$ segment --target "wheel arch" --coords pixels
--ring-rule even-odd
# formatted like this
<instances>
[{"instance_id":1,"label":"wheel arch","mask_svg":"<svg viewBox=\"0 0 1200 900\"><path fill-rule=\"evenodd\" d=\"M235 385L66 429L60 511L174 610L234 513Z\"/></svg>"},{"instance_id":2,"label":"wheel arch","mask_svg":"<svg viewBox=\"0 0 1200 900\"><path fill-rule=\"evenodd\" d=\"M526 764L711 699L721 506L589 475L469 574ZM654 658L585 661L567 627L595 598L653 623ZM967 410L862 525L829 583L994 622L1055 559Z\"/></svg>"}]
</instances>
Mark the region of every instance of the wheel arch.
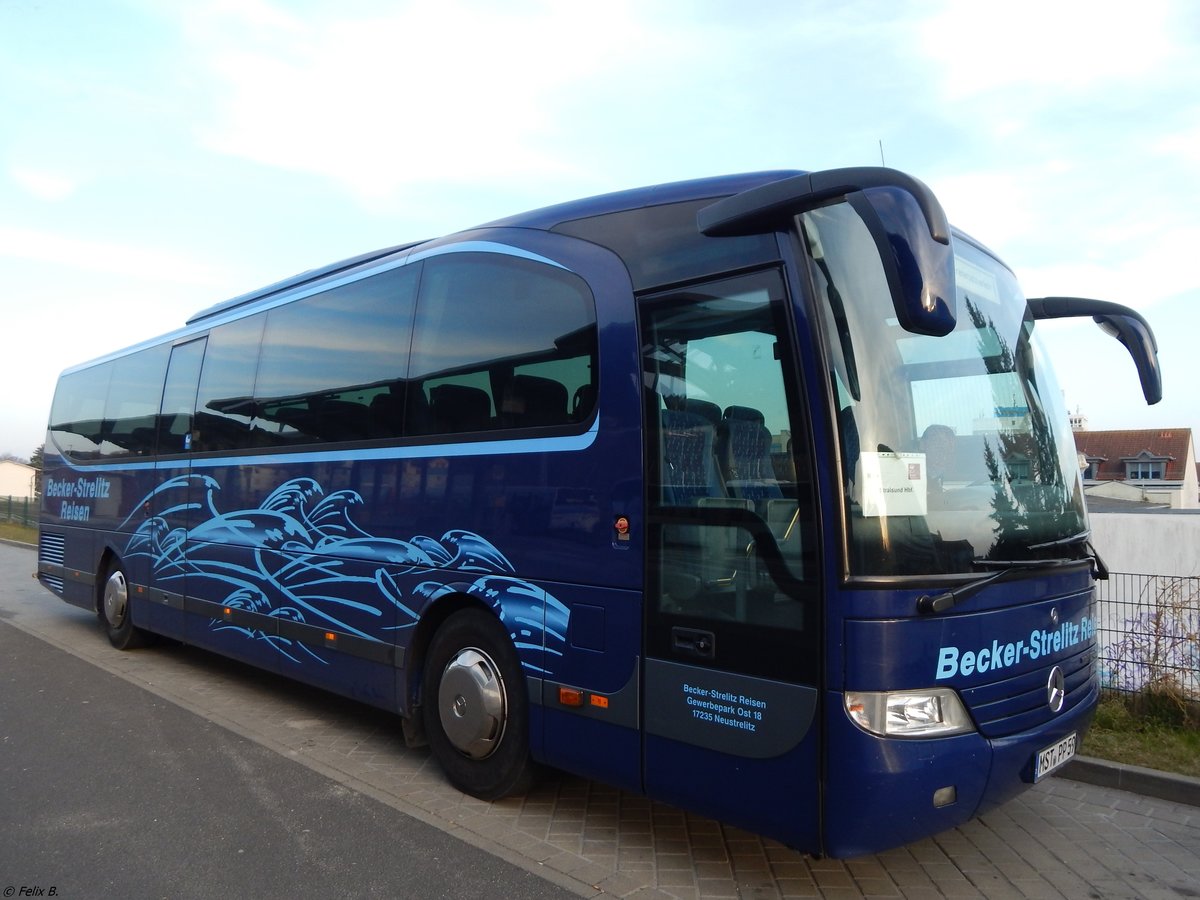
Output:
<instances>
[{"instance_id":1,"label":"wheel arch","mask_svg":"<svg viewBox=\"0 0 1200 900\"><path fill-rule=\"evenodd\" d=\"M92 599L93 612L100 614L102 608L105 586L111 572L117 567L122 565L122 560L120 554L113 546L105 544L101 550L96 568L96 573Z\"/></svg>"},{"instance_id":2,"label":"wheel arch","mask_svg":"<svg viewBox=\"0 0 1200 900\"><path fill-rule=\"evenodd\" d=\"M460 589L451 588L433 600L422 613L417 623L412 641L405 658L406 688L404 696L405 705L400 713L410 717L419 717L419 709L421 705L425 662L430 644L439 629L451 616L465 609L475 608L485 611L500 623L501 619L496 608Z\"/></svg>"},{"instance_id":3,"label":"wheel arch","mask_svg":"<svg viewBox=\"0 0 1200 900\"><path fill-rule=\"evenodd\" d=\"M517 644L496 608L469 596L442 605L447 615L430 634L421 668L428 676L419 713L423 735L448 780L465 793L488 801L526 791L533 781L536 768L531 749L530 709L533 703Z\"/></svg>"}]
</instances>

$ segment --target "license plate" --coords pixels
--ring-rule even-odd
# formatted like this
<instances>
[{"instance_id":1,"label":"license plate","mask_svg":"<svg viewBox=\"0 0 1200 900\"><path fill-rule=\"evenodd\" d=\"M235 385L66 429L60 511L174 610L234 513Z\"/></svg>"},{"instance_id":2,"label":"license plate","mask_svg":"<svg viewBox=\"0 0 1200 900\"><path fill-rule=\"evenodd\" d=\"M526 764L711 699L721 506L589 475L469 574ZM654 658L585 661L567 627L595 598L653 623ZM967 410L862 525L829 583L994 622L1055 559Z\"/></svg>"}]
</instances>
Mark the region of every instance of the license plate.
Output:
<instances>
[{"instance_id":1,"label":"license plate","mask_svg":"<svg viewBox=\"0 0 1200 900\"><path fill-rule=\"evenodd\" d=\"M1077 740L1077 735L1073 733L1037 753L1035 764L1034 781L1038 781L1060 767L1073 758L1076 752Z\"/></svg>"}]
</instances>

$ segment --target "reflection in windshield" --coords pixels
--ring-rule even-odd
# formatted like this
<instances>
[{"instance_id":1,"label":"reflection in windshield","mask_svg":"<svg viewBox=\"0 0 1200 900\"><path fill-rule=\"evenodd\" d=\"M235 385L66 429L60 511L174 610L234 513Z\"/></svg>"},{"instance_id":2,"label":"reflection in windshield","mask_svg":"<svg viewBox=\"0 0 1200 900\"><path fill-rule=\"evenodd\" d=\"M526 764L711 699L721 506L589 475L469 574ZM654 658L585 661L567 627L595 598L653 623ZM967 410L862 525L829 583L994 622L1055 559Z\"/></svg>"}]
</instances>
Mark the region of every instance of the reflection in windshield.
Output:
<instances>
[{"instance_id":1,"label":"reflection in windshield","mask_svg":"<svg viewBox=\"0 0 1200 900\"><path fill-rule=\"evenodd\" d=\"M993 442L985 441L984 463L994 494L992 501L995 540L987 555L993 559L1020 559L1028 555L1029 545L1052 542L1064 535L1060 527L1067 526L1067 534L1074 534L1084 526L1081 516L1075 525L1067 511L1072 509L1072 491L1079 492L1079 479L1063 477L1072 473L1074 442L1058 440L1047 414L1047 404L1038 393L1037 369L1033 365L1031 346L1032 318L1025 319L1019 333L1019 348L1025 359L1017 360L993 324L969 298L964 300L972 325L980 332L992 332L1002 352L998 356L988 358L989 374L996 376L1024 375L1019 381L1028 399L1026 406L1005 410L1018 415L996 430ZM1071 453L1064 459L1059 452L1059 447L1064 446ZM995 372L989 367L998 362Z\"/></svg>"},{"instance_id":2,"label":"reflection in windshield","mask_svg":"<svg viewBox=\"0 0 1200 900\"><path fill-rule=\"evenodd\" d=\"M954 332L942 338L906 333L897 322L877 253L863 223L847 204L836 204L799 217L810 254L821 259L811 269L830 339L830 374L837 400L851 572L860 576L976 572L981 561L1030 559L1062 552L1038 547L1086 530L1075 450L1059 388L1046 362L1019 289L1010 272L963 237L955 237L959 321ZM854 368L860 391L848 389L850 367Z\"/></svg>"}]
</instances>

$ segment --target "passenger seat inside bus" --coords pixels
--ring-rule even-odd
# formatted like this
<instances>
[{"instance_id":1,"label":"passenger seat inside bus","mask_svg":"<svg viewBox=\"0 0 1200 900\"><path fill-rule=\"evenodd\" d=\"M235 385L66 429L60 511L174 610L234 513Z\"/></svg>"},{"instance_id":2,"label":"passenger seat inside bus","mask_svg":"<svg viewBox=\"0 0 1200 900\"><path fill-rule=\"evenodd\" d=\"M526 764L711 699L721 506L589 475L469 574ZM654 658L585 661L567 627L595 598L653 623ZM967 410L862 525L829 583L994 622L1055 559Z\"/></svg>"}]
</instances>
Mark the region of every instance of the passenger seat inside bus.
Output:
<instances>
[{"instance_id":1,"label":"passenger seat inside bus","mask_svg":"<svg viewBox=\"0 0 1200 900\"><path fill-rule=\"evenodd\" d=\"M662 478L665 504L677 506L696 506L702 498L720 497L724 495L715 463L715 428L705 416L689 410L667 408L660 410L663 467Z\"/></svg>"},{"instance_id":2,"label":"passenger seat inside bus","mask_svg":"<svg viewBox=\"0 0 1200 900\"><path fill-rule=\"evenodd\" d=\"M370 437L375 439L384 438L395 438L401 436L402 432L403 404L401 396L390 392L378 395L373 398L369 406L369 425Z\"/></svg>"},{"instance_id":3,"label":"passenger seat inside bus","mask_svg":"<svg viewBox=\"0 0 1200 900\"><path fill-rule=\"evenodd\" d=\"M567 401L567 388L558 381L542 377L519 374L510 378L505 388L500 412L502 424L506 427L518 428L562 425L568 422Z\"/></svg>"},{"instance_id":4,"label":"passenger seat inside bus","mask_svg":"<svg viewBox=\"0 0 1200 900\"><path fill-rule=\"evenodd\" d=\"M429 392L433 424L435 433L455 433L490 430L492 426L491 411L491 398L485 390L465 385L451 384L441 384L431 388Z\"/></svg>"},{"instance_id":5,"label":"passenger seat inside bus","mask_svg":"<svg viewBox=\"0 0 1200 900\"><path fill-rule=\"evenodd\" d=\"M740 406L730 406L725 410L718 430L717 453L726 485L733 497L757 501L779 499L783 496L776 477L771 457L771 432L766 428L764 414L755 408Z\"/></svg>"}]
</instances>

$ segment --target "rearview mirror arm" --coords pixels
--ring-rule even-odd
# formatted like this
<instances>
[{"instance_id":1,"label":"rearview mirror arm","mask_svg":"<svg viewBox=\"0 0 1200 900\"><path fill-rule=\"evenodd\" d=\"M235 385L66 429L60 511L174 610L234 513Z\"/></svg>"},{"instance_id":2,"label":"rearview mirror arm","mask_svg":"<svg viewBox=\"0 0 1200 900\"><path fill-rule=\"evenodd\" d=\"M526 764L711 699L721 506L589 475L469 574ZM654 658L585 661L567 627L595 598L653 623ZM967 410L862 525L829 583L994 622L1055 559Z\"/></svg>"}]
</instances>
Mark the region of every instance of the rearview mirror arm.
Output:
<instances>
[{"instance_id":1,"label":"rearview mirror arm","mask_svg":"<svg viewBox=\"0 0 1200 900\"><path fill-rule=\"evenodd\" d=\"M1046 297L1027 300L1030 313L1035 320L1090 316L1102 329L1116 337L1127 349L1135 364L1147 404L1152 405L1160 401L1162 396L1161 374L1157 353L1157 343L1150 325L1142 315L1129 307L1110 302L1078 297Z\"/></svg>"}]
</instances>

